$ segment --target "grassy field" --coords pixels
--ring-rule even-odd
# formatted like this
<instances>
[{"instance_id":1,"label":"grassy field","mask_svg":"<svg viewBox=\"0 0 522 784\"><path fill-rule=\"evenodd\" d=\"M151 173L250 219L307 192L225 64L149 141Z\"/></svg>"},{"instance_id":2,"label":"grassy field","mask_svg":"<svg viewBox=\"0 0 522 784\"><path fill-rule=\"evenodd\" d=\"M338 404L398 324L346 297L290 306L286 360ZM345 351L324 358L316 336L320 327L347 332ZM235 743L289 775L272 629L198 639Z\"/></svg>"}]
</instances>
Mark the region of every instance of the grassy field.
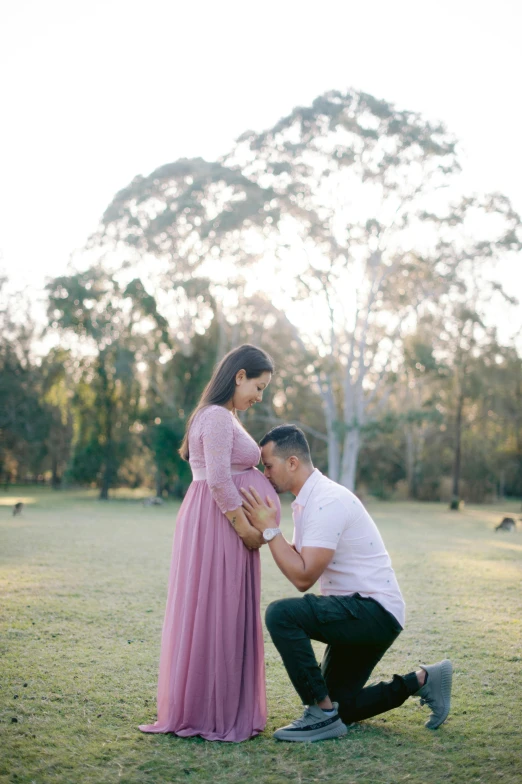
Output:
<instances>
[{"instance_id":1,"label":"grassy field","mask_svg":"<svg viewBox=\"0 0 522 784\"><path fill-rule=\"evenodd\" d=\"M23 516L11 517L14 490L0 496L1 676L0 733L0 783L5 784L72 784L192 782L235 783L325 782L382 784L400 782L522 782L521 724L522 720L522 533L493 532L499 514L518 511L515 505L467 508L461 513L450 513L441 505L376 503L370 506L390 552L407 602L407 628L373 674L379 681L448 656L455 664L453 711L445 725L434 733L423 727L428 711L413 698L393 712L350 727L346 738L315 744L281 744L272 739L271 732L297 715L300 706L271 642L266 643L269 720L264 736L236 745L140 734L137 724L154 720L157 665L176 504L147 509L136 499L99 502L91 494L26 490ZM276 569L266 547L263 551L263 603L297 593ZM291 528L287 508L285 526Z\"/></svg>"}]
</instances>

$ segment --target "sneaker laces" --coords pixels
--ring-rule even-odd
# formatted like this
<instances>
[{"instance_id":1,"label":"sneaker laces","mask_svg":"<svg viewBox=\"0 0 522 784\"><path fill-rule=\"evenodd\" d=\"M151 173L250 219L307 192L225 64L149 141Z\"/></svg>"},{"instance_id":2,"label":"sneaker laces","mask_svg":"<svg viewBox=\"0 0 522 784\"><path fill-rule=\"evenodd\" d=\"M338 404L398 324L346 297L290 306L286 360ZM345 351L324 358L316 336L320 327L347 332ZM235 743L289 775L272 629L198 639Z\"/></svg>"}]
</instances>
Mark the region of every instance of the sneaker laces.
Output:
<instances>
[{"instance_id":1,"label":"sneaker laces","mask_svg":"<svg viewBox=\"0 0 522 784\"><path fill-rule=\"evenodd\" d=\"M428 705L431 710L435 712L435 698L432 696L424 696L426 697L421 697L420 702L420 706Z\"/></svg>"},{"instance_id":2,"label":"sneaker laces","mask_svg":"<svg viewBox=\"0 0 522 784\"><path fill-rule=\"evenodd\" d=\"M310 707L306 707L303 713L302 717L299 718L295 720L291 723L291 726L294 727L299 728L307 725L307 717L312 714L309 708Z\"/></svg>"}]
</instances>

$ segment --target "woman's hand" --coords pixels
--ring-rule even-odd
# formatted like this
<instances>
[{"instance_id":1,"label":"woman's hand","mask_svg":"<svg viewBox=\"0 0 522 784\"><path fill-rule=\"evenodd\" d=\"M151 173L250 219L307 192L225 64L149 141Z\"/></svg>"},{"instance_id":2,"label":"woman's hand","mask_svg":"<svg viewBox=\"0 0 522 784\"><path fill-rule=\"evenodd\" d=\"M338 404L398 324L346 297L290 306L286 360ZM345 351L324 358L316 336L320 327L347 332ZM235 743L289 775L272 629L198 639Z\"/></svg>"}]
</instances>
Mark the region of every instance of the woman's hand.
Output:
<instances>
[{"instance_id":1,"label":"woman's hand","mask_svg":"<svg viewBox=\"0 0 522 784\"><path fill-rule=\"evenodd\" d=\"M251 550L256 550L260 548L263 544L266 544L261 533L254 528L253 526L249 526L245 532L240 534L240 537L245 545Z\"/></svg>"},{"instance_id":2,"label":"woman's hand","mask_svg":"<svg viewBox=\"0 0 522 784\"><path fill-rule=\"evenodd\" d=\"M261 533L254 528L249 522L245 514L245 510L240 506L238 509L225 513L225 515L236 532L248 549L253 550L259 549L265 542Z\"/></svg>"}]
</instances>

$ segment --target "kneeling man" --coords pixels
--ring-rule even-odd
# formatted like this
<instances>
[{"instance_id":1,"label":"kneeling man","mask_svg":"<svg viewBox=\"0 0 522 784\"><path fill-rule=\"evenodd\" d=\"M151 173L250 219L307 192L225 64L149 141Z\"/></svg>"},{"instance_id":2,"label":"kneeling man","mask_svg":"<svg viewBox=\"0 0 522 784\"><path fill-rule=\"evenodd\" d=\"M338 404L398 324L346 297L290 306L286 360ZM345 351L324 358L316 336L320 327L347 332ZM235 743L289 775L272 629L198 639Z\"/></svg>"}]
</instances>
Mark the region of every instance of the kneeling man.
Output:
<instances>
[{"instance_id":1,"label":"kneeling man","mask_svg":"<svg viewBox=\"0 0 522 784\"><path fill-rule=\"evenodd\" d=\"M291 680L305 707L302 717L275 732L275 739L291 741L315 741L346 735L346 723L356 722L398 707L410 696L418 695L433 711L425 725L434 730L446 720L450 709L452 666L448 659L441 662L372 686L365 685L374 668L403 629L405 606L390 559L376 525L357 497L313 467L308 444L303 432L294 425L282 425L272 429L260 442L265 474L278 493L290 491L296 498L292 505L294 528L293 544L288 543L275 524L277 510L258 496L255 490L243 491L245 512L250 521L264 535L279 570L303 593L320 580L321 595L307 594L302 598L290 598L273 602L267 609L266 624ZM310 640L317 640L327 644L321 666L316 661Z\"/></svg>"}]
</instances>

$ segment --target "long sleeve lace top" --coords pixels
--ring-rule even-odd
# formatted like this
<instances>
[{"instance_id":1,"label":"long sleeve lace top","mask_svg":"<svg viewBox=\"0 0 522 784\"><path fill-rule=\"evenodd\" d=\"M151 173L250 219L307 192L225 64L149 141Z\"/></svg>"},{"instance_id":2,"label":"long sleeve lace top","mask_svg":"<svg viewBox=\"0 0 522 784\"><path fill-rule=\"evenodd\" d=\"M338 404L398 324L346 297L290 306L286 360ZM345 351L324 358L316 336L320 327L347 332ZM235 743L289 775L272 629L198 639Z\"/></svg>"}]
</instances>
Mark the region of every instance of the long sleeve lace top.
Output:
<instances>
[{"instance_id":1,"label":"long sleeve lace top","mask_svg":"<svg viewBox=\"0 0 522 784\"><path fill-rule=\"evenodd\" d=\"M190 427L189 440L189 462L192 469L205 469L207 482L212 496L219 508L224 513L237 509L242 503L242 497L232 479L232 465L235 470L246 469L256 466L260 459L260 450L256 443L243 428L230 411L219 405L212 405L201 410L196 416Z\"/></svg>"}]
</instances>

